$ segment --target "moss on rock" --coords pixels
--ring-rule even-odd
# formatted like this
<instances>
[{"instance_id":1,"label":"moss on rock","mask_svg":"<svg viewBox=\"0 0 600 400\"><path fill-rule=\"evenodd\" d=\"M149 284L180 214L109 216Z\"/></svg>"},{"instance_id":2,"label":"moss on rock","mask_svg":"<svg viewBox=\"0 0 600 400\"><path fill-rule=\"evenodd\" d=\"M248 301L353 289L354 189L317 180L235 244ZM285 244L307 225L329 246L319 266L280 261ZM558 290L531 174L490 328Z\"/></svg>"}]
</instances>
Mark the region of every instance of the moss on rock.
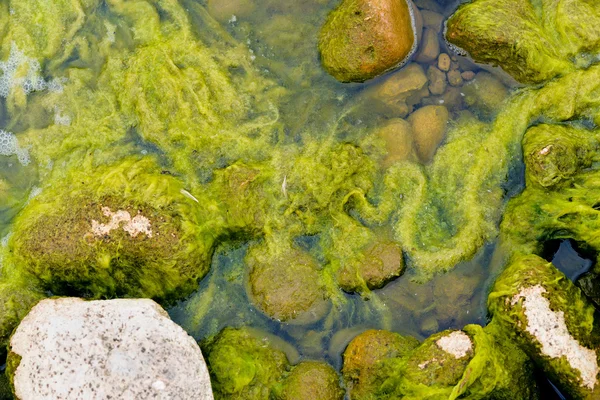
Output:
<instances>
[{"instance_id":1,"label":"moss on rock","mask_svg":"<svg viewBox=\"0 0 600 400\"><path fill-rule=\"evenodd\" d=\"M258 336L256 332L243 328L238 329L226 328L217 335L205 341L201 346L206 358L210 374L215 399L264 400L269 400L272 386L281 380L288 365L288 361L284 353L269 346L269 342L266 338Z\"/></svg>"},{"instance_id":2,"label":"moss on rock","mask_svg":"<svg viewBox=\"0 0 600 400\"><path fill-rule=\"evenodd\" d=\"M44 288L56 294L85 296L89 298L118 297L146 297L165 301L182 298L194 290L198 281L208 272L213 240L217 231L201 230L199 204L185 195L182 184L173 177L163 173L151 158L139 160L132 158L114 165L71 171L63 181L44 188L41 194L32 200L16 219L9 246L12 252L11 260L17 269L30 273L41 281Z\"/></svg>"},{"instance_id":3,"label":"moss on rock","mask_svg":"<svg viewBox=\"0 0 600 400\"><path fill-rule=\"evenodd\" d=\"M344 396L344 392L340 386L340 378L335 370L329 365L323 362L311 361L303 361L292 368L291 372L286 376L280 384L274 387L272 398L276 400L305 400L309 399L328 400L342 400Z\"/></svg>"},{"instance_id":4,"label":"moss on rock","mask_svg":"<svg viewBox=\"0 0 600 400\"><path fill-rule=\"evenodd\" d=\"M536 363L559 388L576 399L593 399L599 386L600 362L600 325L594 315L596 310L576 286L550 263L534 255L515 257L498 278L488 299L488 306L494 321L505 335L516 342Z\"/></svg>"}]
</instances>

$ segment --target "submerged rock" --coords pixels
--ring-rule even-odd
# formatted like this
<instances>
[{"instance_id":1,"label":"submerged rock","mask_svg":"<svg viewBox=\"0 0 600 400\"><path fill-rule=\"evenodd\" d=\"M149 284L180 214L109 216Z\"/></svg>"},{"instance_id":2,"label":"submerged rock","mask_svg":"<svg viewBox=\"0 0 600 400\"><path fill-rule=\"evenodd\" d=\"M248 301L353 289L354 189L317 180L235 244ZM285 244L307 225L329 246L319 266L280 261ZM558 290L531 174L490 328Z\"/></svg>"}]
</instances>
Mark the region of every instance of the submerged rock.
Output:
<instances>
[{"instance_id":1,"label":"submerged rock","mask_svg":"<svg viewBox=\"0 0 600 400\"><path fill-rule=\"evenodd\" d=\"M505 101L509 94L507 88L503 85L501 81L491 74L483 71L478 73L467 83L462 88L462 92L464 93L465 103L485 117L493 117L501 108L502 103Z\"/></svg>"},{"instance_id":2,"label":"submerged rock","mask_svg":"<svg viewBox=\"0 0 600 400\"><path fill-rule=\"evenodd\" d=\"M383 126L377 129L375 134L384 141L387 154L383 162L383 166L387 168L397 162L416 159L416 155L413 142L413 133L411 124L404 120L399 118L395 118L390 120Z\"/></svg>"},{"instance_id":3,"label":"submerged rock","mask_svg":"<svg viewBox=\"0 0 600 400\"><path fill-rule=\"evenodd\" d=\"M405 0L343 0L341 4L331 13L321 30L319 41L319 49L324 68L339 81L346 82L361 82L375 77L404 63L415 51L417 44L417 32L416 21L412 3Z\"/></svg>"},{"instance_id":4,"label":"submerged rock","mask_svg":"<svg viewBox=\"0 0 600 400\"><path fill-rule=\"evenodd\" d=\"M263 244L249 250L246 261L250 269L249 276L249 293L254 304L268 316L279 321L301 324L314 322L320 320L327 312L330 306L322 277L320 275L318 265L315 259L299 249L278 244Z\"/></svg>"},{"instance_id":5,"label":"submerged rock","mask_svg":"<svg viewBox=\"0 0 600 400\"><path fill-rule=\"evenodd\" d=\"M411 63L404 68L386 77L365 91L365 97L368 102L373 100L384 104L392 110L396 117L405 117L412 111L414 106L419 103L421 99L429 95L429 91L426 85L428 81L423 69L419 64Z\"/></svg>"},{"instance_id":6,"label":"submerged rock","mask_svg":"<svg viewBox=\"0 0 600 400\"><path fill-rule=\"evenodd\" d=\"M212 400L213 396L208 371L197 343L181 328L171 321L165 311L153 301L144 299L128 299L93 301L86 301L76 298L45 299L37 304L23 320L11 338L7 369L17 399L30 400L42 399L89 398L171 399L176 398Z\"/></svg>"},{"instance_id":7,"label":"submerged rock","mask_svg":"<svg viewBox=\"0 0 600 400\"><path fill-rule=\"evenodd\" d=\"M426 163L431 161L435 152L444 138L446 133L449 116L448 110L445 106L437 105L431 105L420 108L409 116L408 121L412 124L414 135L414 139L416 146L417 153L421 162Z\"/></svg>"},{"instance_id":8,"label":"submerged rock","mask_svg":"<svg viewBox=\"0 0 600 400\"><path fill-rule=\"evenodd\" d=\"M274 394L272 397L276 400L307 400L311 399L320 400L342 400L344 397L344 392L340 386L340 378L335 370L329 365L323 362L311 361L303 361L294 367L281 383L274 388Z\"/></svg>"},{"instance_id":9,"label":"submerged rock","mask_svg":"<svg viewBox=\"0 0 600 400\"><path fill-rule=\"evenodd\" d=\"M536 256L517 256L498 278L488 300L488 305L494 321L501 327L502 331L518 344L562 391L575 399L595 399L600 388L599 376L600 372L600 328L592 305L572 282L551 264Z\"/></svg>"},{"instance_id":10,"label":"submerged rock","mask_svg":"<svg viewBox=\"0 0 600 400\"><path fill-rule=\"evenodd\" d=\"M416 60L421 63L428 63L433 61L437 58L440 53L440 45L438 36L438 32L432 29L425 29L422 41L419 46L419 50L416 54Z\"/></svg>"}]
</instances>

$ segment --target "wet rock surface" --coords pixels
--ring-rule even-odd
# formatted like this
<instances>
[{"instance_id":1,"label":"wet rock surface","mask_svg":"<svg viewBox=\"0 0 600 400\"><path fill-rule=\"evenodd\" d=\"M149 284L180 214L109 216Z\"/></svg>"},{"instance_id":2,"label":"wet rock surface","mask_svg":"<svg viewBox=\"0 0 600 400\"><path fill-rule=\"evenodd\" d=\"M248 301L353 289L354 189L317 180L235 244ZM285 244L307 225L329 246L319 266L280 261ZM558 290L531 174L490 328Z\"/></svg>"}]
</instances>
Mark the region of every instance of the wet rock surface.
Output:
<instances>
[{"instance_id":1,"label":"wet rock surface","mask_svg":"<svg viewBox=\"0 0 600 400\"><path fill-rule=\"evenodd\" d=\"M34 307L21 323L11 338L8 369L17 399L106 399L111 398L152 399L198 399L209 400L213 398L209 376L201 351L194 339L168 318L166 312L154 301L142 299L127 299L96 301L86 301L76 298L45 299Z\"/></svg>"},{"instance_id":2,"label":"wet rock surface","mask_svg":"<svg viewBox=\"0 0 600 400\"><path fill-rule=\"evenodd\" d=\"M416 30L416 23L411 3L404 0L344 0L329 16L320 33L319 48L324 68L337 79L343 82L360 82L376 77L384 72L400 65L415 51L417 37Z\"/></svg>"}]
</instances>

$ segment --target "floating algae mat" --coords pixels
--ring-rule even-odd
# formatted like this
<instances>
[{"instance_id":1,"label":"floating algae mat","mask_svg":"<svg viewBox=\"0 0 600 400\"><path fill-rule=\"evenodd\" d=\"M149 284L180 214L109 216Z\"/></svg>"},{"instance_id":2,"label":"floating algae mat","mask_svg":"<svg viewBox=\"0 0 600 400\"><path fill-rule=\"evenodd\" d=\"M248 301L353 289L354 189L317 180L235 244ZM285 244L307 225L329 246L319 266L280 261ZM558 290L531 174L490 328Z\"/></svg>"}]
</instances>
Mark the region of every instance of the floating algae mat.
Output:
<instances>
[{"instance_id":1,"label":"floating algae mat","mask_svg":"<svg viewBox=\"0 0 600 400\"><path fill-rule=\"evenodd\" d=\"M324 68L321 61L331 59L328 27L354 27L367 22L372 1L182 0L7 0L0 2L0 343L4 359L12 332L33 305L46 296L74 296L88 299L153 298L201 345L210 372L215 399L525 399L554 398L600 399L600 344L600 270L595 266L600 246L600 5L594 0L551 0L395 1L409 23L406 59L386 62L399 68L362 83L341 83L326 72L346 67ZM8 355L9 376L16 361Z\"/></svg>"}]
</instances>

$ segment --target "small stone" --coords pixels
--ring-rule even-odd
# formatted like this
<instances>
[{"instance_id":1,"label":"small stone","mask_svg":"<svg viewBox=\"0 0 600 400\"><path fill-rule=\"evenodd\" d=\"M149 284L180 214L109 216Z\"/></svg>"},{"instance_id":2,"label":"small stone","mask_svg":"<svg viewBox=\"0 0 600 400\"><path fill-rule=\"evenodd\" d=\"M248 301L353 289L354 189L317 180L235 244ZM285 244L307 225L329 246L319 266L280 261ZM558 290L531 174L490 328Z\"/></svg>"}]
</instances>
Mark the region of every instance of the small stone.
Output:
<instances>
[{"instance_id":1,"label":"small stone","mask_svg":"<svg viewBox=\"0 0 600 400\"><path fill-rule=\"evenodd\" d=\"M126 299L91 301L75 298L42 299L29 313L19 325L10 341L10 352L8 357L16 398L29 400L78 398L83 399L172 399L176 398L212 400L213 396L207 367L196 341L170 319L165 311L153 301L148 299Z\"/></svg>"},{"instance_id":2,"label":"small stone","mask_svg":"<svg viewBox=\"0 0 600 400\"><path fill-rule=\"evenodd\" d=\"M444 106L431 105L420 108L409 116L408 121L412 124L414 135L414 139L416 146L417 154L422 163L427 163L431 161L436 150L444 138L446 132L449 115L448 109Z\"/></svg>"},{"instance_id":3,"label":"small stone","mask_svg":"<svg viewBox=\"0 0 600 400\"><path fill-rule=\"evenodd\" d=\"M343 0L341 4L333 11L329 15L326 22L321 30L319 40L319 49L323 66L333 77L342 82L361 82L375 77L406 62L417 48L417 29L415 15L412 11L412 4L404 0Z\"/></svg>"},{"instance_id":4,"label":"small stone","mask_svg":"<svg viewBox=\"0 0 600 400\"><path fill-rule=\"evenodd\" d=\"M462 78L466 81L470 81L474 79L475 77L475 72L471 71L465 71L461 73Z\"/></svg>"},{"instance_id":5,"label":"small stone","mask_svg":"<svg viewBox=\"0 0 600 400\"><path fill-rule=\"evenodd\" d=\"M434 66L430 66L427 72L429 83L429 91L434 95L440 95L444 93L447 87L446 74Z\"/></svg>"},{"instance_id":6,"label":"small stone","mask_svg":"<svg viewBox=\"0 0 600 400\"><path fill-rule=\"evenodd\" d=\"M450 85L455 87L463 85L463 81L460 70L451 70L453 71L449 71L447 75Z\"/></svg>"},{"instance_id":7,"label":"small stone","mask_svg":"<svg viewBox=\"0 0 600 400\"><path fill-rule=\"evenodd\" d=\"M293 367L291 372L282 382L281 387L276 387L272 396L276 400L296 400L305 399L334 400L342 400L344 397L344 391L340 386L340 378L334 368L324 362L312 361L304 361Z\"/></svg>"},{"instance_id":8,"label":"small stone","mask_svg":"<svg viewBox=\"0 0 600 400\"><path fill-rule=\"evenodd\" d=\"M438 57L440 50L440 46L439 41L438 34L435 30L427 28L424 32L423 39L418 52L416 56L416 61L423 63L428 63L434 61Z\"/></svg>"},{"instance_id":9,"label":"small stone","mask_svg":"<svg viewBox=\"0 0 600 400\"><path fill-rule=\"evenodd\" d=\"M421 322L420 327L421 333L427 336L431 335L439 330L439 324L437 320L434 316L429 316Z\"/></svg>"},{"instance_id":10,"label":"small stone","mask_svg":"<svg viewBox=\"0 0 600 400\"><path fill-rule=\"evenodd\" d=\"M441 71L445 71L446 72L450 70L451 62L450 56L446 53L442 53L438 58L438 67Z\"/></svg>"},{"instance_id":11,"label":"small stone","mask_svg":"<svg viewBox=\"0 0 600 400\"><path fill-rule=\"evenodd\" d=\"M462 90L465 95L465 103L469 106L476 110L485 117L491 117L495 114L508 95L508 91L505 85L493 75L483 71L476 74L474 78L462 87Z\"/></svg>"},{"instance_id":12,"label":"small stone","mask_svg":"<svg viewBox=\"0 0 600 400\"><path fill-rule=\"evenodd\" d=\"M434 11L432 12L440 13L443 11L440 5L434 0L415 0L415 4L423 11L424 10Z\"/></svg>"},{"instance_id":13,"label":"small stone","mask_svg":"<svg viewBox=\"0 0 600 400\"><path fill-rule=\"evenodd\" d=\"M444 20L444 16L438 13L432 11L426 10L421 11L423 22L424 27L432 29L439 34L442 30Z\"/></svg>"}]
</instances>

